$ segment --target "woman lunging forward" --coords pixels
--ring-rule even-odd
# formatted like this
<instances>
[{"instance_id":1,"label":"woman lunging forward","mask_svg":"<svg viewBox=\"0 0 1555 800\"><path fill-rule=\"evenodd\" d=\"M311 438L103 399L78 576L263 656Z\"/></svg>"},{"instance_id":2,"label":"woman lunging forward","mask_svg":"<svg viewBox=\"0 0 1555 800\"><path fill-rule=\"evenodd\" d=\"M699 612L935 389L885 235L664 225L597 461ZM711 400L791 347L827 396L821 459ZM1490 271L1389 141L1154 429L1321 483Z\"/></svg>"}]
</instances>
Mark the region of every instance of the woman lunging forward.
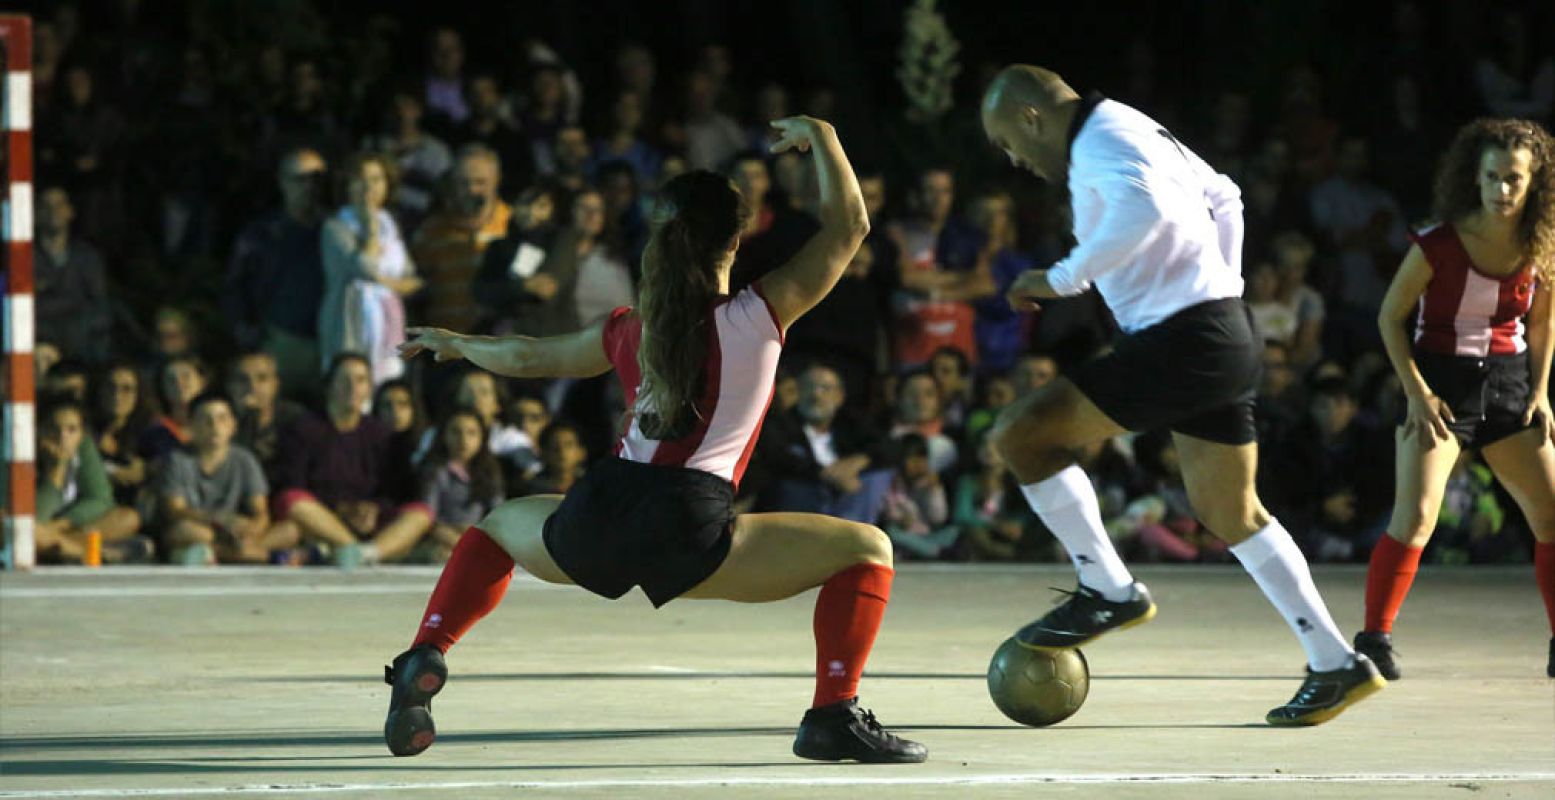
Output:
<instances>
[{"instance_id":1,"label":"woman lunging forward","mask_svg":"<svg viewBox=\"0 0 1555 800\"><path fill-rule=\"evenodd\" d=\"M639 585L657 607L678 597L756 602L778 601L819 585L815 614L816 692L792 748L798 756L823 760L918 762L927 758L924 746L894 737L856 703L857 684L886 607L893 574L890 541L875 527L811 514L733 514L731 503L770 401L785 330L831 290L869 229L855 176L830 124L805 117L774 121L780 136L772 151L810 150L820 179L822 227L790 262L739 294L726 295L742 222L740 196L727 179L700 170L670 181L644 255L640 306L620 309L580 333L547 338L464 336L436 329L414 329L404 354L431 351L438 361L463 358L498 374L519 377L591 377L615 369L626 391L631 420L612 457L592 469L564 495L536 495L505 503L462 535L429 601L413 645L386 670L393 692L384 736L395 755L417 755L435 740L429 701L446 683L445 651L501 601L515 563L543 581L576 585L614 599Z\"/></svg>"}]
</instances>

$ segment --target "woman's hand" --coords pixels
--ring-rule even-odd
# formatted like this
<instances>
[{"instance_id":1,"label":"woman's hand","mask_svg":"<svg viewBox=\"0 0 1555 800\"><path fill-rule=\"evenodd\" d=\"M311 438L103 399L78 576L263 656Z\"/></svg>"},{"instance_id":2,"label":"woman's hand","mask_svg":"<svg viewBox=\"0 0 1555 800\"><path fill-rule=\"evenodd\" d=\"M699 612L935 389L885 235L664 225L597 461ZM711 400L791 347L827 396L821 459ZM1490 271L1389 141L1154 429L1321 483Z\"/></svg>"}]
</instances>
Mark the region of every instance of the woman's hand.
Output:
<instances>
[{"instance_id":1,"label":"woman's hand","mask_svg":"<svg viewBox=\"0 0 1555 800\"><path fill-rule=\"evenodd\" d=\"M401 358L411 358L423 352L431 352L436 362L461 360L464 356L460 348L463 336L444 329L427 327L416 327L406 330L408 340L397 347Z\"/></svg>"},{"instance_id":2,"label":"woman's hand","mask_svg":"<svg viewBox=\"0 0 1555 800\"><path fill-rule=\"evenodd\" d=\"M772 154L779 154L792 149L802 153L807 152L819 137L831 127L827 122L807 116L795 116L771 121L770 126L778 132L778 139L768 148Z\"/></svg>"},{"instance_id":3,"label":"woman's hand","mask_svg":"<svg viewBox=\"0 0 1555 800\"><path fill-rule=\"evenodd\" d=\"M1542 415L1541 428L1546 440L1555 442L1555 416L1552 416L1550 400L1546 392L1535 392L1530 398L1523 417L1523 425L1528 426L1533 425L1535 413Z\"/></svg>"},{"instance_id":4,"label":"woman's hand","mask_svg":"<svg viewBox=\"0 0 1555 800\"><path fill-rule=\"evenodd\" d=\"M1427 447L1433 447L1437 441L1446 441L1452 434L1449 426L1455 421L1450 408L1440 397L1430 393L1422 395L1410 395L1408 399L1408 407L1406 419L1403 425L1403 434L1406 438L1412 435L1419 435Z\"/></svg>"}]
</instances>

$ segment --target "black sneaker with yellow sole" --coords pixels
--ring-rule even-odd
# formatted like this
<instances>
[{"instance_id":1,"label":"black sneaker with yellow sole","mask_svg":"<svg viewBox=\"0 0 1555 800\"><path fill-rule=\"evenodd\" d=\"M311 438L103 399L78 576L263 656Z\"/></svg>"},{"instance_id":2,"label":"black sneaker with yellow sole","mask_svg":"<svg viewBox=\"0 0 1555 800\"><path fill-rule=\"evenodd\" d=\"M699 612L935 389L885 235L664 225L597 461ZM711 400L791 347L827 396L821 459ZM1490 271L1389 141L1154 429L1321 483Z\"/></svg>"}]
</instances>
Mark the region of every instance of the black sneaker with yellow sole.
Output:
<instances>
[{"instance_id":1,"label":"black sneaker with yellow sole","mask_svg":"<svg viewBox=\"0 0 1555 800\"><path fill-rule=\"evenodd\" d=\"M395 756L414 756L430 748L437 734L430 710L431 700L447 682L447 668L442 653L430 645L421 645L408 650L396 657L391 665L385 667L385 682L392 686L391 700L384 730L385 742Z\"/></svg>"},{"instance_id":2,"label":"black sneaker with yellow sole","mask_svg":"<svg viewBox=\"0 0 1555 800\"><path fill-rule=\"evenodd\" d=\"M792 748L795 755L812 760L827 761L853 760L863 763L918 763L927 760L927 749L919 743L900 738L885 731L870 710L859 708L856 697L848 700L808 710L801 723Z\"/></svg>"},{"instance_id":3,"label":"black sneaker with yellow sole","mask_svg":"<svg viewBox=\"0 0 1555 800\"><path fill-rule=\"evenodd\" d=\"M1401 679L1401 672L1397 664L1397 655L1392 646L1390 634L1373 631L1361 631L1355 635L1353 645L1356 652L1366 656L1372 661L1381 675L1390 682Z\"/></svg>"},{"instance_id":4,"label":"black sneaker with yellow sole","mask_svg":"<svg viewBox=\"0 0 1555 800\"><path fill-rule=\"evenodd\" d=\"M1362 654L1356 654L1351 664L1336 670L1317 672L1309 670L1303 684L1291 701L1270 711L1266 716L1267 723L1274 726L1293 727L1317 725L1336 717L1350 706L1386 687L1386 681L1369 658Z\"/></svg>"},{"instance_id":5,"label":"black sneaker with yellow sole","mask_svg":"<svg viewBox=\"0 0 1555 800\"><path fill-rule=\"evenodd\" d=\"M1024 646L1035 649L1063 649L1080 647L1109 632L1124 629L1147 622L1156 615L1156 607L1143 583L1132 584L1130 598L1119 602L1110 601L1099 592L1081 584L1072 592L1057 590L1068 598L1038 620L1023 627L1015 635L1016 640Z\"/></svg>"}]
</instances>

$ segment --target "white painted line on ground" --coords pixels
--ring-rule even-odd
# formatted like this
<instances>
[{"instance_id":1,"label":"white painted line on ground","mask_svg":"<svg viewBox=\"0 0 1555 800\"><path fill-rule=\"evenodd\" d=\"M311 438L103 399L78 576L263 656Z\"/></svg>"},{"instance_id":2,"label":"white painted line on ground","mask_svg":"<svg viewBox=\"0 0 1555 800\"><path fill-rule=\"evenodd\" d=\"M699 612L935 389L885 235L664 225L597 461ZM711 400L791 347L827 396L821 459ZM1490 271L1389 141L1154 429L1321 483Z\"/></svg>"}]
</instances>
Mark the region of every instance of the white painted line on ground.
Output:
<instances>
[{"instance_id":1,"label":"white painted line on ground","mask_svg":"<svg viewBox=\"0 0 1555 800\"><path fill-rule=\"evenodd\" d=\"M764 787L943 786L1066 784L1136 785L1149 784L1329 783L1338 784L1477 782L1555 782L1555 772L1508 773L1417 773L1337 774L1235 773L1089 774L1042 773L970 775L819 777L741 777L729 778L476 781L301 784L261 784L225 787L0 791L0 798L103 798L253 794L328 794L350 792L394 792L487 789L540 789L544 790Z\"/></svg>"},{"instance_id":2,"label":"white painted line on ground","mask_svg":"<svg viewBox=\"0 0 1555 800\"><path fill-rule=\"evenodd\" d=\"M0 599L61 599L137 597L244 596L354 595L427 594L433 589L433 581L421 583L352 584L340 585L259 584L237 585L212 584L201 586L149 585L121 584L96 586L44 587L12 586L0 587ZM571 587L551 585L532 578L514 579L509 590L564 589Z\"/></svg>"}]
</instances>

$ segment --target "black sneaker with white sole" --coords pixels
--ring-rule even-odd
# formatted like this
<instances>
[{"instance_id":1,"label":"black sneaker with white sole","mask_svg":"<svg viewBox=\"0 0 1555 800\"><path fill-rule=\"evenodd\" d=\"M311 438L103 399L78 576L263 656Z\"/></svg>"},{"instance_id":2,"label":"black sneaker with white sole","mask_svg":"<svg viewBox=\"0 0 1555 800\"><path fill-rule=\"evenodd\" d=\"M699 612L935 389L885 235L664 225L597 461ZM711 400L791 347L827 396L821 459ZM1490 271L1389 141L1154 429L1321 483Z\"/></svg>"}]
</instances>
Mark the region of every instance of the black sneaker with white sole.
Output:
<instances>
[{"instance_id":1,"label":"black sneaker with white sole","mask_svg":"<svg viewBox=\"0 0 1555 800\"><path fill-rule=\"evenodd\" d=\"M1068 598L1038 620L1020 629L1014 636L1021 645L1036 649L1062 649L1079 647L1106 633L1145 623L1154 617L1157 610L1146 587L1142 583L1134 582L1130 599L1118 602L1108 600L1101 593L1082 584L1073 592L1057 590Z\"/></svg>"},{"instance_id":2,"label":"black sneaker with white sole","mask_svg":"<svg viewBox=\"0 0 1555 800\"><path fill-rule=\"evenodd\" d=\"M436 732L430 710L431 699L446 685L447 669L442 653L430 645L421 645L406 651L395 658L392 665L385 667L385 682L393 687L390 705L384 729L385 742L395 756L415 756L430 747L435 739Z\"/></svg>"},{"instance_id":3,"label":"black sneaker with white sole","mask_svg":"<svg viewBox=\"0 0 1555 800\"><path fill-rule=\"evenodd\" d=\"M1383 677L1391 682L1401 679L1401 672L1397 664L1397 655L1392 647L1390 634L1376 631L1361 631L1355 635L1353 643L1355 651L1368 657Z\"/></svg>"},{"instance_id":4,"label":"black sneaker with white sole","mask_svg":"<svg viewBox=\"0 0 1555 800\"><path fill-rule=\"evenodd\" d=\"M792 748L795 755L812 760L829 761L853 760L863 763L918 763L927 760L927 749L921 744L900 738L885 731L870 710L859 708L856 697L848 700L808 710L804 716Z\"/></svg>"},{"instance_id":5,"label":"black sneaker with white sole","mask_svg":"<svg viewBox=\"0 0 1555 800\"><path fill-rule=\"evenodd\" d=\"M1270 711L1266 717L1267 723L1274 726L1311 726L1325 722L1337 716L1348 707L1385 687L1386 681L1368 657L1358 653L1349 665L1336 670L1317 672L1309 670L1302 685L1291 701Z\"/></svg>"}]
</instances>

